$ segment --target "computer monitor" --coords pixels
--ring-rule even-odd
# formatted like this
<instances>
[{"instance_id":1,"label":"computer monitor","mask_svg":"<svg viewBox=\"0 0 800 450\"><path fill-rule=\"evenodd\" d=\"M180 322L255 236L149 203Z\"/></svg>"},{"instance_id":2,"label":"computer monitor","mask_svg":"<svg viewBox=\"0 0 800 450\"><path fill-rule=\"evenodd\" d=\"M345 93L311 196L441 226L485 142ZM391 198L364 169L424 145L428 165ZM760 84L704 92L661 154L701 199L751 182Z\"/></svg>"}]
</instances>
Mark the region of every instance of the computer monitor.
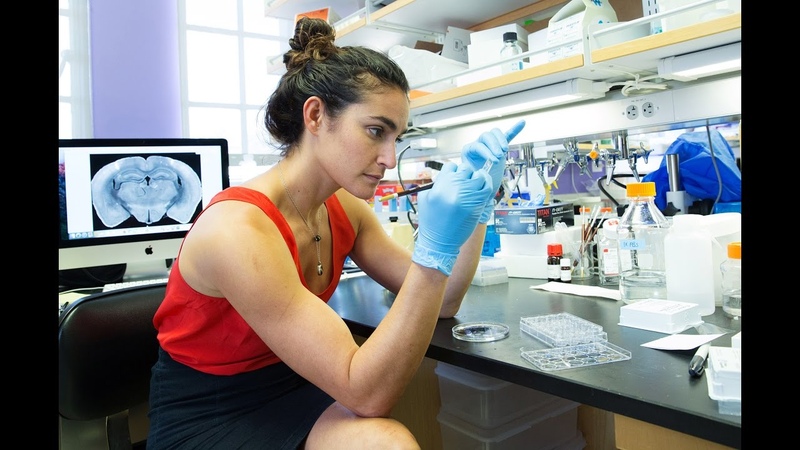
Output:
<instances>
[{"instance_id":1,"label":"computer monitor","mask_svg":"<svg viewBox=\"0 0 800 450\"><path fill-rule=\"evenodd\" d=\"M130 280L167 277L172 261L177 255L183 238L199 213L219 191L229 186L229 165L227 139L204 139L174 138L170 139L59 139L59 146L59 272L71 269L99 269L125 264L123 280Z\"/></svg>"}]
</instances>

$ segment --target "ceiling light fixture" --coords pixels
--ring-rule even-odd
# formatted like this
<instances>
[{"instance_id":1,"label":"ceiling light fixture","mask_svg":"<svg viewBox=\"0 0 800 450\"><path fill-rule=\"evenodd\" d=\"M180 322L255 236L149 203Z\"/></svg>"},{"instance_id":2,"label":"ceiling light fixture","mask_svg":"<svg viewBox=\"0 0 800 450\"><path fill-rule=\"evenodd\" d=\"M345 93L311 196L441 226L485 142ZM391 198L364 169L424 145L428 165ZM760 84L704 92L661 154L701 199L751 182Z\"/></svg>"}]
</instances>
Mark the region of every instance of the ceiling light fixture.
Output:
<instances>
[{"instance_id":1,"label":"ceiling light fixture","mask_svg":"<svg viewBox=\"0 0 800 450\"><path fill-rule=\"evenodd\" d=\"M588 99L595 99L604 97L609 88L606 83L577 78L563 82L458 106L441 110L415 115L412 121L415 127L441 128L500 117Z\"/></svg>"},{"instance_id":2,"label":"ceiling light fixture","mask_svg":"<svg viewBox=\"0 0 800 450\"><path fill-rule=\"evenodd\" d=\"M669 57L659 60L658 67L658 75L663 78L681 81L691 81L703 77L724 73L741 70L741 42L735 43L687 54Z\"/></svg>"}]
</instances>

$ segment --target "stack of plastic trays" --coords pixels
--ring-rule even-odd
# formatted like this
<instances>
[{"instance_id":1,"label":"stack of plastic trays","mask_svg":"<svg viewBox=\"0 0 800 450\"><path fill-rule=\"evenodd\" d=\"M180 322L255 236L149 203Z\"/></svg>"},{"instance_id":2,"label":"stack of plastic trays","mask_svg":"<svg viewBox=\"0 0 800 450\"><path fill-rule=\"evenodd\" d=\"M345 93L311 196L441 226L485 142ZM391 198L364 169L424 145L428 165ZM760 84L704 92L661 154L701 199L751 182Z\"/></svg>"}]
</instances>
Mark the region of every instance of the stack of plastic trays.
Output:
<instances>
[{"instance_id":1,"label":"stack of plastic trays","mask_svg":"<svg viewBox=\"0 0 800 450\"><path fill-rule=\"evenodd\" d=\"M523 347L520 355L526 360L541 370L551 371L602 364L630 359L631 353L607 341L607 333L603 331L602 326L578 317L568 313L555 314L521 318L519 327L522 331L552 347L545 349L534 349Z\"/></svg>"},{"instance_id":2,"label":"stack of plastic trays","mask_svg":"<svg viewBox=\"0 0 800 450\"><path fill-rule=\"evenodd\" d=\"M529 317L522 317L520 321L520 327L522 331L553 347L560 347L607 340L607 334L601 326L568 313L560 313L548 315Z\"/></svg>"}]
</instances>

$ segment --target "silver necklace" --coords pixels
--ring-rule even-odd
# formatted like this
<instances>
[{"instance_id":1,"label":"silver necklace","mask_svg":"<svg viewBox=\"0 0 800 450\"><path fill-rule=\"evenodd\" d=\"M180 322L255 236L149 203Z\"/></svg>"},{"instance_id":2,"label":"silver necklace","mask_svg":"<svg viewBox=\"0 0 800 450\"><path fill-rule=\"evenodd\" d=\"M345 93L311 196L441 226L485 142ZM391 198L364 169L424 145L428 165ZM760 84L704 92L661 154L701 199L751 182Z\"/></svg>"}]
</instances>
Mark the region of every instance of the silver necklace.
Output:
<instances>
[{"instance_id":1,"label":"silver necklace","mask_svg":"<svg viewBox=\"0 0 800 450\"><path fill-rule=\"evenodd\" d=\"M317 267L317 272L320 277L323 273L323 266L321 260L320 245L321 237L318 232L314 232L299 209L289 191L284 179L282 168L279 161L279 176L286 193L290 201L298 213L306 227L312 235L312 238L315 242L318 262ZM321 221L320 214L322 208L319 208L317 213L318 225Z\"/></svg>"}]
</instances>

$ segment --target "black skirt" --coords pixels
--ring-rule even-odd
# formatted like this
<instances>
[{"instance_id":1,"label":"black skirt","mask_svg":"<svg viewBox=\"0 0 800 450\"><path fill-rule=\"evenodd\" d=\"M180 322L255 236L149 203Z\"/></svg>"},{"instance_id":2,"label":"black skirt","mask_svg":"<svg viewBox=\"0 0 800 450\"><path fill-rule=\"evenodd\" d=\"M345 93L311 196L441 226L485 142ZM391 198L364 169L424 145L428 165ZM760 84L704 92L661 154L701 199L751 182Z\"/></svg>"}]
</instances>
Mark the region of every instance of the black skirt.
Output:
<instances>
[{"instance_id":1,"label":"black skirt","mask_svg":"<svg viewBox=\"0 0 800 450\"><path fill-rule=\"evenodd\" d=\"M196 370L173 360L165 350L159 348L159 358L152 370L148 418L150 422L147 444L147 450L178 449L278 449L295 450L302 443L321 414L334 400L321 390L297 374L282 362L250 372L229 376L211 375Z\"/></svg>"}]
</instances>

